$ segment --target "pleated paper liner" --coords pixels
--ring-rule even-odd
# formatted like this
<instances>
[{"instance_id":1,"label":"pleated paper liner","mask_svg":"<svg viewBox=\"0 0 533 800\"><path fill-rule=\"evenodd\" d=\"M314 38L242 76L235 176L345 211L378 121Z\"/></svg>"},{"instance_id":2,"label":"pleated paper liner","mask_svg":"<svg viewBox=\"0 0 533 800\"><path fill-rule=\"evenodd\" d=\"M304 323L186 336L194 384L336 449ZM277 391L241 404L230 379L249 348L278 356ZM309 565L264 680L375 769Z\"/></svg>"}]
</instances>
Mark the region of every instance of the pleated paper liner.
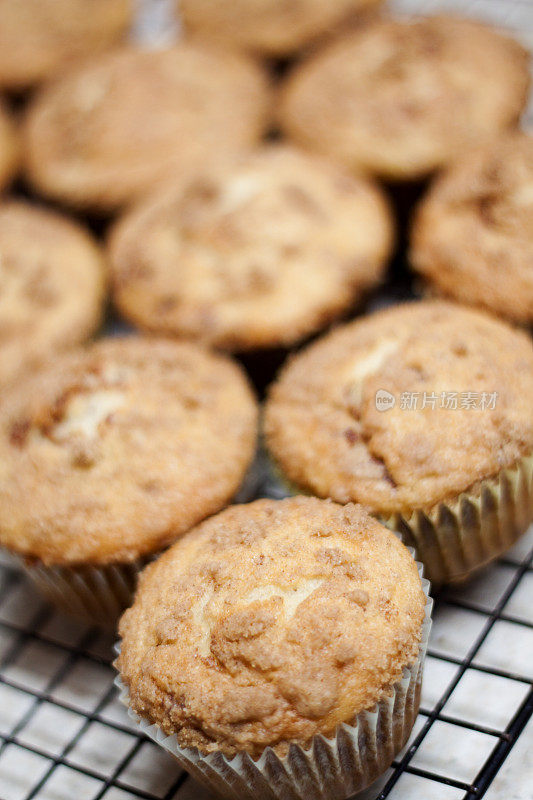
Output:
<instances>
[{"instance_id":1,"label":"pleated paper liner","mask_svg":"<svg viewBox=\"0 0 533 800\"><path fill-rule=\"evenodd\" d=\"M482 480L452 500L438 503L428 510L417 509L409 514L396 514L379 518L382 523L399 534L404 542L415 549L416 557L424 563L426 575L433 584L441 584L464 581L474 572L507 551L526 531L533 520L533 456L523 457L513 468L505 469L495 476Z\"/></svg>"},{"instance_id":2,"label":"pleated paper liner","mask_svg":"<svg viewBox=\"0 0 533 800\"><path fill-rule=\"evenodd\" d=\"M175 735L168 736L158 726L143 719L128 708L128 713L138 724L142 732L170 753L193 778L221 797L242 800L342 800L365 789L385 772L408 739L418 712L424 659L431 625L432 600L429 596L429 581L422 579L422 586L427 598L419 654L414 662L403 670L402 678L389 687L384 698L371 709L359 713L350 724L340 724L331 738L316 734L307 747L292 743L285 756L279 755L269 746L256 761L246 752L230 758L219 751L204 755L195 748L181 748ZM120 700L128 707L129 691L118 675L115 682L120 692ZM423 568L418 564L420 575Z\"/></svg>"},{"instance_id":3,"label":"pleated paper liner","mask_svg":"<svg viewBox=\"0 0 533 800\"><path fill-rule=\"evenodd\" d=\"M12 559L13 563L19 565L44 597L61 611L84 622L112 630L116 630L116 624L122 612L132 604L139 574L149 562L156 559L162 550L131 562L117 562L104 565L46 565L39 561L18 556L2 550ZM233 502L248 502L255 494L260 479L257 458L250 467Z\"/></svg>"},{"instance_id":4,"label":"pleated paper liner","mask_svg":"<svg viewBox=\"0 0 533 800\"><path fill-rule=\"evenodd\" d=\"M115 630L117 621L124 609L132 604L139 574L147 563L159 554L151 557L129 563L118 563L100 566L48 566L41 563L20 559L20 563L24 571L44 597L61 611L89 624Z\"/></svg>"},{"instance_id":5,"label":"pleated paper liner","mask_svg":"<svg viewBox=\"0 0 533 800\"><path fill-rule=\"evenodd\" d=\"M425 573L432 584L439 585L465 581L475 572L500 556L517 542L533 521L533 456L527 456L518 461L515 465L477 483L453 499L442 501L427 509L414 509L409 513L397 513L385 516L369 510L383 525L398 534L406 545L414 548L416 558L425 564ZM271 457L269 467L270 482L276 497L306 493L291 484Z\"/></svg>"}]
</instances>

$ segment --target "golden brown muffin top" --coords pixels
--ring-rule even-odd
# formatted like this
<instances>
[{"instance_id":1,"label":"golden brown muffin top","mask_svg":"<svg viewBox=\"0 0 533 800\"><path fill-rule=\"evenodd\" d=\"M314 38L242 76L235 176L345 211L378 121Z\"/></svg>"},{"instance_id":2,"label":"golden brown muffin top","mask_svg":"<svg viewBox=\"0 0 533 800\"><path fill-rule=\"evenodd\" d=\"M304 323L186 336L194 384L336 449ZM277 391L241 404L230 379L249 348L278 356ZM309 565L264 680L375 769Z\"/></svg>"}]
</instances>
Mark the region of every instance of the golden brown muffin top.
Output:
<instances>
[{"instance_id":1,"label":"golden brown muffin top","mask_svg":"<svg viewBox=\"0 0 533 800\"><path fill-rule=\"evenodd\" d=\"M379 5L383 0L299 0L293 3L282 0L219 0L215 3L211 0L175 0L178 11L187 31L223 44L271 56L286 56L303 47L312 41L336 28L361 12Z\"/></svg>"},{"instance_id":2,"label":"golden brown muffin top","mask_svg":"<svg viewBox=\"0 0 533 800\"><path fill-rule=\"evenodd\" d=\"M533 416L530 409L533 390L533 347L530 337L485 314L443 302L422 301L398 306L346 324L309 347L290 362L270 391L265 420L267 445L290 481L302 488L340 502L357 501L382 514L427 507L457 494L506 467L510 467L533 450ZM395 399L394 407L382 402L389 394Z\"/></svg>"},{"instance_id":3,"label":"golden brown muffin top","mask_svg":"<svg viewBox=\"0 0 533 800\"><path fill-rule=\"evenodd\" d=\"M484 307L498 314L520 322L533 322L533 135L517 131L468 153L438 178L421 204L415 219L410 257L414 266L427 281L430 288L465 303Z\"/></svg>"},{"instance_id":4,"label":"golden brown muffin top","mask_svg":"<svg viewBox=\"0 0 533 800\"><path fill-rule=\"evenodd\" d=\"M463 152L465 146L474 145L515 123L526 104L529 84L529 53L516 42L483 24L452 16L438 16L408 20L381 18L346 35L309 57L290 74L282 93L280 116L284 129L299 142L334 156L350 166L392 179L417 179L444 165Z\"/></svg>"},{"instance_id":5,"label":"golden brown muffin top","mask_svg":"<svg viewBox=\"0 0 533 800\"><path fill-rule=\"evenodd\" d=\"M20 150L18 138L12 119L2 99L0 97L0 191L3 190L13 177L19 165Z\"/></svg>"},{"instance_id":6,"label":"golden brown muffin top","mask_svg":"<svg viewBox=\"0 0 533 800\"><path fill-rule=\"evenodd\" d=\"M100 56L64 74L44 87L29 107L26 120L26 164L29 178L41 192L78 206L109 210L130 202L138 195L174 173L181 176L222 156L253 144L262 134L267 115L267 87L264 73L256 63L239 55L213 50L199 44L182 42L174 47L163 50L146 50L132 47L118 49Z\"/></svg>"},{"instance_id":7,"label":"golden brown muffin top","mask_svg":"<svg viewBox=\"0 0 533 800\"><path fill-rule=\"evenodd\" d=\"M103 257L97 243L81 225L53 211L23 201L7 200L0 203L0 385L10 382L23 371L34 367L56 350L61 350L83 341L98 327L103 313L105 274Z\"/></svg>"},{"instance_id":8,"label":"golden brown muffin top","mask_svg":"<svg viewBox=\"0 0 533 800\"><path fill-rule=\"evenodd\" d=\"M130 561L164 547L208 515L218 511L235 493L254 454L257 417L256 405L245 376L235 363L192 344L129 337L124 339L105 339L85 349L52 360L43 371L2 395L0 403L0 543L11 550L49 564L104 563Z\"/></svg>"},{"instance_id":9,"label":"golden brown muffin top","mask_svg":"<svg viewBox=\"0 0 533 800\"><path fill-rule=\"evenodd\" d=\"M377 188L362 179L354 179L321 159L284 146L264 146L186 185L176 184L145 201L119 221L113 233L109 248L116 304L131 321L153 331L196 338L224 348L241 350L290 344L326 324L360 298L363 292L382 278L391 246L392 224L386 202Z\"/></svg>"},{"instance_id":10,"label":"golden brown muffin top","mask_svg":"<svg viewBox=\"0 0 533 800\"><path fill-rule=\"evenodd\" d=\"M73 61L103 50L116 42L125 32L132 19L133 0L0 0L0 86L12 89L22 89L49 77L60 69L71 65Z\"/></svg>"},{"instance_id":11,"label":"golden brown muffin top","mask_svg":"<svg viewBox=\"0 0 533 800\"><path fill-rule=\"evenodd\" d=\"M415 562L399 540L356 505L343 506L315 498L297 497L279 501L265 500L229 508L197 527L144 571L133 607L124 613L120 625L122 644L117 666L130 693L130 707L144 718L159 725L168 734L176 734L182 747L197 747L202 753L219 750L230 756L241 750L258 756L265 747L307 742L317 733L332 734L337 726L378 702L418 656L425 600Z\"/></svg>"}]
</instances>

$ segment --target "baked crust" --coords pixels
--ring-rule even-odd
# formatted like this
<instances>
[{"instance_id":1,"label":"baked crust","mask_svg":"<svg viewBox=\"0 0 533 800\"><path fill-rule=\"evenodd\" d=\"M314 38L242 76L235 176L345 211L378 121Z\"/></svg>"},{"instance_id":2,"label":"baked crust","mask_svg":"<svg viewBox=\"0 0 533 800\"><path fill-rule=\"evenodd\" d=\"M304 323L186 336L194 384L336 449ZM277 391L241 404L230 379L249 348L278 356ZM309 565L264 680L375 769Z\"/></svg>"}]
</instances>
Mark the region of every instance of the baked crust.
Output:
<instances>
[{"instance_id":1,"label":"baked crust","mask_svg":"<svg viewBox=\"0 0 533 800\"><path fill-rule=\"evenodd\" d=\"M412 265L423 276L430 291L445 295L460 302L483 307L497 314L522 323L533 322L533 135L517 132L495 140L491 144L468 153L438 178L420 205L414 223L410 256Z\"/></svg>"},{"instance_id":2,"label":"baked crust","mask_svg":"<svg viewBox=\"0 0 533 800\"><path fill-rule=\"evenodd\" d=\"M268 89L265 75L257 63L235 54L213 50L199 44L182 42L167 50L148 50L126 47L111 51L79 66L46 85L29 106L25 122L26 169L29 179L39 191L73 205L107 211L129 203L137 196L173 174L184 177L228 154L254 144L263 132L268 116Z\"/></svg>"},{"instance_id":3,"label":"baked crust","mask_svg":"<svg viewBox=\"0 0 533 800\"><path fill-rule=\"evenodd\" d=\"M158 551L208 515L222 508L237 490L255 451L257 407L245 376L236 363L189 343L128 337L123 339L103 339L88 348L52 359L44 370L3 394L0 404L0 543L8 549L48 564L101 564L132 561Z\"/></svg>"},{"instance_id":4,"label":"baked crust","mask_svg":"<svg viewBox=\"0 0 533 800\"><path fill-rule=\"evenodd\" d=\"M41 81L75 61L104 50L114 43L124 34L132 19L133 0L22 0L0 0L0 87L19 90Z\"/></svg>"},{"instance_id":5,"label":"baked crust","mask_svg":"<svg viewBox=\"0 0 533 800\"><path fill-rule=\"evenodd\" d=\"M378 188L361 179L354 179L321 159L285 146L264 146L184 186L181 182L159 192L125 215L113 230L109 250L115 301L122 313L137 325L161 333L193 337L233 351L290 344L319 329L353 305L372 286L382 279L392 242L392 223L387 203Z\"/></svg>"},{"instance_id":6,"label":"baked crust","mask_svg":"<svg viewBox=\"0 0 533 800\"><path fill-rule=\"evenodd\" d=\"M268 745L279 748L293 741L305 743L318 733L331 734L337 726L378 702L418 655L425 600L415 562L397 538L355 505L342 506L314 498L297 497L280 501L260 500L245 506L233 506L200 525L143 572L133 608L125 612L120 624L121 651L117 664L130 693L130 706L145 719L157 723L168 734L176 734L181 746L196 747L203 753L219 750L230 756L243 749L256 756Z\"/></svg>"},{"instance_id":7,"label":"baked crust","mask_svg":"<svg viewBox=\"0 0 533 800\"><path fill-rule=\"evenodd\" d=\"M280 119L285 131L300 143L336 157L351 167L394 180L419 178L443 166L463 152L465 147L475 145L516 123L527 101L529 84L529 54L521 45L484 24L450 16L439 16L405 20L381 18L353 31L313 54L290 74L281 92Z\"/></svg>"},{"instance_id":8,"label":"baked crust","mask_svg":"<svg viewBox=\"0 0 533 800\"><path fill-rule=\"evenodd\" d=\"M286 56L302 48L319 37L330 32L360 14L381 4L382 0L302 0L296 3L288 3L284 0L219 0L215 3L210 0L176 0L178 11L187 31L226 45L270 56Z\"/></svg>"},{"instance_id":9,"label":"baked crust","mask_svg":"<svg viewBox=\"0 0 533 800\"><path fill-rule=\"evenodd\" d=\"M0 204L0 386L9 383L25 370L34 368L52 353L74 345L89 337L100 324L104 305L105 271L103 255L95 240L81 225L58 213L24 201L6 200Z\"/></svg>"},{"instance_id":10,"label":"baked crust","mask_svg":"<svg viewBox=\"0 0 533 800\"><path fill-rule=\"evenodd\" d=\"M266 444L289 480L299 487L340 502L357 501L382 514L426 508L460 493L481 479L494 475L533 451L533 423L530 400L533 390L533 347L530 337L483 313L440 301L421 301L398 306L342 326L303 351L290 362L271 389L265 415ZM394 396L396 404L384 411L377 408L376 393L382 389ZM402 403L403 395L416 395L417 409L408 410L409 401ZM479 408L472 408L464 398L468 392ZM456 409L448 395L455 392ZM498 393L492 409L491 393ZM479 407L486 392L484 411Z\"/></svg>"}]
</instances>

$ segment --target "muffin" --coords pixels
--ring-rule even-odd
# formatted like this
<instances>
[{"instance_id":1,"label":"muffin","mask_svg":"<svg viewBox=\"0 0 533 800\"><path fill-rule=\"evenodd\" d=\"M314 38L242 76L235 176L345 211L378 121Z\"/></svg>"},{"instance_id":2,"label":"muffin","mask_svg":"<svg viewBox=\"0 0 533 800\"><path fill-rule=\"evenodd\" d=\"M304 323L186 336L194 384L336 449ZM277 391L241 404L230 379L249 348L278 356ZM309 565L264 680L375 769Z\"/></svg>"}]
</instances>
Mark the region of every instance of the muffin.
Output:
<instances>
[{"instance_id":1,"label":"muffin","mask_svg":"<svg viewBox=\"0 0 533 800\"><path fill-rule=\"evenodd\" d=\"M37 0L0 0L0 86L13 90L23 89L47 78L61 68L70 67L73 61L104 50L117 41L125 32L132 19L133 0Z\"/></svg>"},{"instance_id":2,"label":"muffin","mask_svg":"<svg viewBox=\"0 0 533 800\"><path fill-rule=\"evenodd\" d=\"M35 368L52 353L74 345L89 337L101 323L104 302L105 272L103 256L99 247L90 234L79 224L58 213L24 201L5 200L0 206L0 388L19 377L23 371Z\"/></svg>"},{"instance_id":3,"label":"muffin","mask_svg":"<svg viewBox=\"0 0 533 800\"><path fill-rule=\"evenodd\" d=\"M319 329L357 302L363 293L382 279L391 248L392 225L387 205L379 190L362 179L354 179L322 160L287 146L264 146L184 186L181 181L146 200L120 220L112 234L109 251L116 305L131 322L148 330L200 339L221 348L242 351L289 345Z\"/></svg>"},{"instance_id":4,"label":"muffin","mask_svg":"<svg viewBox=\"0 0 533 800\"><path fill-rule=\"evenodd\" d=\"M511 546L533 521L533 417L530 410L533 391L533 346L530 337L483 313L440 301L425 301L397 306L345 325L309 347L290 362L271 391L265 414L266 443L283 474L297 488L344 503L357 500L414 547L431 580L440 583L461 579Z\"/></svg>"},{"instance_id":5,"label":"muffin","mask_svg":"<svg viewBox=\"0 0 533 800\"><path fill-rule=\"evenodd\" d=\"M112 626L119 612L129 604L139 567L198 522L222 508L237 491L255 451L257 406L244 374L237 365L194 344L128 337L103 340L51 360L42 370L2 395L0 402L0 545L20 557L44 592L63 609Z\"/></svg>"},{"instance_id":6,"label":"muffin","mask_svg":"<svg viewBox=\"0 0 533 800\"><path fill-rule=\"evenodd\" d=\"M19 146L15 131L14 126L9 113L3 101L0 98L0 191L3 190L13 177L18 167L19 157Z\"/></svg>"},{"instance_id":7,"label":"muffin","mask_svg":"<svg viewBox=\"0 0 533 800\"><path fill-rule=\"evenodd\" d=\"M426 581L423 588L415 562L400 541L356 505L342 506L315 498L298 497L280 501L266 500L229 508L194 529L144 572L133 606L120 621L121 650L117 663L123 696L146 733L171 752L192 775L222 796L244 798L343 798L363 788L387 768L408 737L418 709L423 657L430 623Z\"/></svg>"},{"instance_id":8,"label":"muffin","mask_svg":"<svg viewBox=\"0 0 533 800\"><path fill-rule=\"evenodd\" d=\"M318 37L335 29L365 11L378 6L382 0L305 0L295 3L288 3L284 0L221 0L215 3L211 0L176 0L176 6L187 32L201 36L225 45L250 51L267 56L286 57L299 50Z\"/></svg>"},{"instance_id":9,"label":"muffin","mask_svg":"<svg viewBox=\"0 0 533 800\"><path fill-rule=\"evenodd\" d=\"M68 204L103 212L115 210L173 173L182 177L214 160L253 144L261 135L267 120L268 93L265 75L255 63L237 55L209 49L199 44L182 42L175 47L163 50L147 50L131 47L111 51L69 71L44 87L29 107L25 123L26 170L29 180L39 192Z\"/></svg>"},{"instance_id":10,"label":"muffin","mask_svg":"<svg viewBox=\"0 0 533 800\"><path fill-rule=\"evenodd\" d=\"M444 295L463 303L479 306L520 323L533 323L533 136L523 132L516 132L497 139L489 145L472 151L453 164L438 178L421 204L414 222L410 255L411 263L424 280L426 286L431 293Z\"/></svg>"},{"instance_id":11,"label":"muffin","mask_svg":"<svg viewBox=\"0 0 533 800\"><path fill-rule=\"evenodd\" d=\"M280 119L284 130L301 144L336 157L350 167L393 180L418 180L460 155L467 146L477 144L516 123L527 101L529 83L528 54L518 43L480 23L450 16L408 19L380 18L340 38L309 57L290 74L281 94Z\"/></svg>"}]
</instances>

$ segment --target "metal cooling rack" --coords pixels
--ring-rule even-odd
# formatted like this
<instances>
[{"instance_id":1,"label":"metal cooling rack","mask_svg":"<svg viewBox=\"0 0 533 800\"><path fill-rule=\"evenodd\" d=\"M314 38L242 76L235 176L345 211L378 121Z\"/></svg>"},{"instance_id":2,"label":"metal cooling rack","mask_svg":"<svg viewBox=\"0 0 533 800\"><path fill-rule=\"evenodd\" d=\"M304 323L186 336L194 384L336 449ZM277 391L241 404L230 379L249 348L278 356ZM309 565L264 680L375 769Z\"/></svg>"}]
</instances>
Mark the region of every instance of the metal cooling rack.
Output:
<instances>
[{"instance_id":1,"label":"metal cooling rack","mask_svg":"<svg viewBox=\"0 0 533 800\"><path fill-rule=\"evenodd\" d=\"M7 562L0 565L0 796L2 800L132 800L207 800L212 796L187 776L165 752L136 731L116 697L113 686L112 639L93 628L87 628L65 618L43 603L21 573ZM447 591L438 598L425 671L420 714L409 742L373 795L380 800L472 800L483 797L494 800L531 800L533 783L533 617L533 529L512 551L463 590ZM268 494L268 486L258 493Z\"/></svg>"},{"instance_id":2,"label":"metal cooling rack","mask_svg":"<svg viewBox=\"0 0 533 800\"><path fill-rule=\"evenodd\" d=\"M0 562L0 800L209 800L212 796L188 777L166 753L136 731L116 697L113 686L112 637L64 618L40 600L24 577L10 562ZM514 549L464 589L444 592L437 599L423 686L421 710L409 742L373 793L376 800L533 800L533 528ZM432 12L445 8L484 18L508 28L533 49L533 0L395 0L392 7L407 12ZM167 40L169 0L140 0L136 31L156 41ZM376 302L391 302L391 291L401 298L407 293L402 279ZM257 496L275 496L275 488L265 476L257 491Z\"/></svg>"}]
</instances>

